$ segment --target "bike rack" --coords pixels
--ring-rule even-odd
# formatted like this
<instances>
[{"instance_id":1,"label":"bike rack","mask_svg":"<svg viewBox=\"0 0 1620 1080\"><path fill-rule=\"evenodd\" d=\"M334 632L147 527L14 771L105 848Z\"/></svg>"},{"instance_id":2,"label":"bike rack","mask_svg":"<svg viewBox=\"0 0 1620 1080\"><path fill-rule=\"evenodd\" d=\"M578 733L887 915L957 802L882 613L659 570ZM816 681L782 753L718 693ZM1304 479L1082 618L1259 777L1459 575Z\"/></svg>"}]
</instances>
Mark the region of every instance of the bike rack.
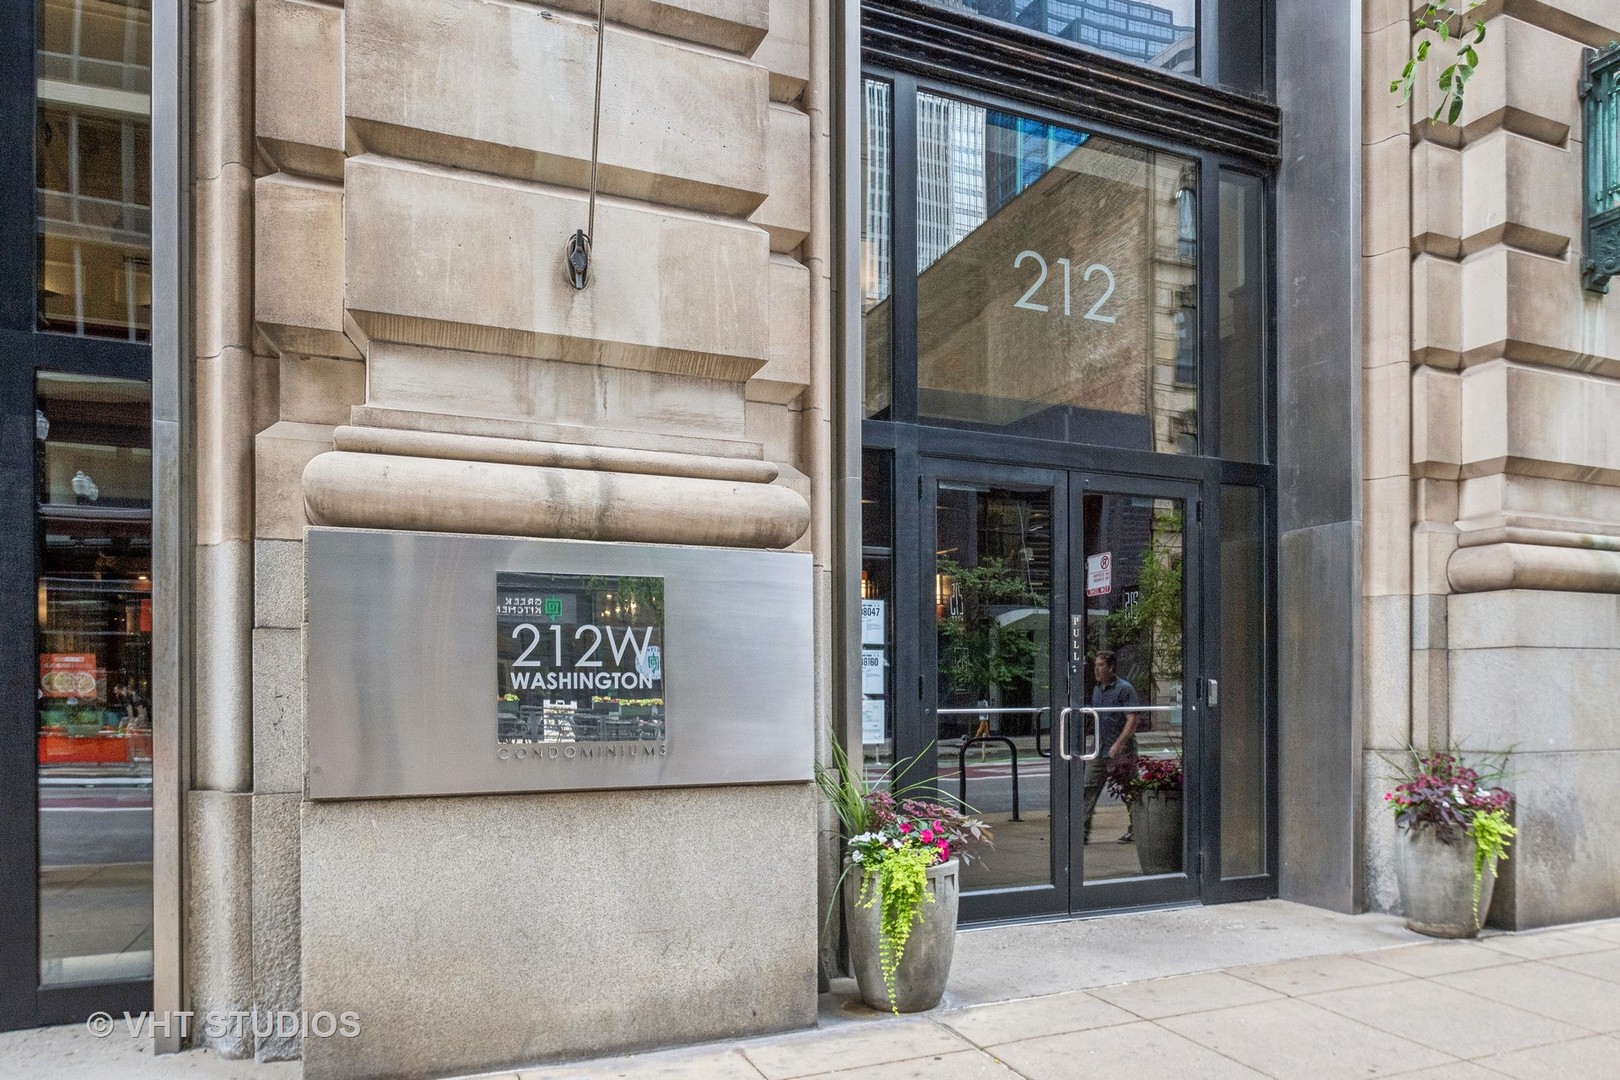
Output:
<instances>
[{"instance_id":1,"label":"bike rack","mask_svg":"<svg viewBox=\"0 0 1620 1080\"><path fill-rule=\"evenodd\" d=\"M1011 756L1012 822L1022 822L1020 807L1018 748L1009 736L984 735L964 738L959 754L959 800L966 805L966 753L973 745L989 742L998 742L1007 746ZM1040 756L1051 757L1050 750L1041 752L1039 718L1041 714L1050 712L1050 707L960 707L934 710L937 716L1035 715L1036 719L1035 731L1036 751Z\"/></svg>"}]
</instances>

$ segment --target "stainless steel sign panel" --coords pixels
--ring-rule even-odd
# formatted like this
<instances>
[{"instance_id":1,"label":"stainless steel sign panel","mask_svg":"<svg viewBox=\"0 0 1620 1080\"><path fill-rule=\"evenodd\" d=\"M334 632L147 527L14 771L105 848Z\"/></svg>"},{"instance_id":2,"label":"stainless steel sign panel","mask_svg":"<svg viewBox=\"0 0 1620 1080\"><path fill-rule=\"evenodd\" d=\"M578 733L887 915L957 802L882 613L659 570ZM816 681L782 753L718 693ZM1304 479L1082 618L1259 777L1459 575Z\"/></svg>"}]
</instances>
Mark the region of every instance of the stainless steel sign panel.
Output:
<instances>
[{"instance_id":1,"label":"stainless steel sign panel","mask_svg":"<svg viewBox=\"0 0 1620 1080\"><path fill-rule=\"evenodd\" d=\"M315 528L307 534L307 788L310 798L354 798L805 781L812 770L812 606L810 558L799 553ZM630 690L586 694L621 700L591 702L600 734L594 739L522 738L509 718L503 739L500 715L505 692L492 696L491 676L502 672L497 655L497 582L521 582L509 575L549 576L554 592L540 596L537 651L556 645L544 619L546 598L563 600L554 623L599 626L610 658L604 620L584 620L571 611L557 575L633 582L632 592L662 578L661 623L655 638L644 638L651 623L641 614L613 625L621 647L623 628L641 626L643 655L635 662L622 647L624 671L657 672L659 694ZM663 698L657 728L647 722L652 698ZM635 737L620 737L627 722L634 722ZM565 651L568 666L581 656Z\"/></svg>"}]
</instances>

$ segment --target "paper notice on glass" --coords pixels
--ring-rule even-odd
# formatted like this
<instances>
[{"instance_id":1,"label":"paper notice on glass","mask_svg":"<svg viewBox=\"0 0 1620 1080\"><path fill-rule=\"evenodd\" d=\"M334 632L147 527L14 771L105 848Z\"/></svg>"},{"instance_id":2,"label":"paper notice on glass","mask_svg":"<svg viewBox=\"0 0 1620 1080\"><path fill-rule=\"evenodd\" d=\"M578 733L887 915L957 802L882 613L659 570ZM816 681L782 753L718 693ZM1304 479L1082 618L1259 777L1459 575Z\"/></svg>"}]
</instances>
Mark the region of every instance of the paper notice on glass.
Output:
<instances>
[{"instance_id":1,"label":"paper notice on glass","mask_svg":"<svg viewBox=\"0 0 1620 1080\"><path fill-rule=\"evenodd\" d=\"M885 662L884 649L862 649L862 689L864 694L884 695L886 689L884 673Z\"/></svg>"},{"instance_id":2,"label":"paper notice on glass","mask_svg":"<svg viewBox=\"0 0 1620 1080\"><path fill-rule=\"evenodd\" d=\"M885 645L885 614L886 600L862 600L861 608L862 645Z\"/></svg>"},{"instance_id":3,"label":"paper notice on glass","mask_svg":"<svg viewBox=\"0 0 1620 1080\"><path fill-rule=\"evenodd\" d=\"M1106 552L1090 556L1086 559L1086 596L1091 597L1109 594L1111 590L1112 578L1111 553Z\"/></svg>"},{"instance_id":4,"label":"paper notice on glass","mask_svg":"<svg viewBox=\"0 0 1620 1080\"><path fill-rule=\"evenodd\" d=\"M886 737L885 710L886 701L882 698L864 697L863 701L862 714L862 741L867 744L882 743Z\"/></svg>"}]
</instances>

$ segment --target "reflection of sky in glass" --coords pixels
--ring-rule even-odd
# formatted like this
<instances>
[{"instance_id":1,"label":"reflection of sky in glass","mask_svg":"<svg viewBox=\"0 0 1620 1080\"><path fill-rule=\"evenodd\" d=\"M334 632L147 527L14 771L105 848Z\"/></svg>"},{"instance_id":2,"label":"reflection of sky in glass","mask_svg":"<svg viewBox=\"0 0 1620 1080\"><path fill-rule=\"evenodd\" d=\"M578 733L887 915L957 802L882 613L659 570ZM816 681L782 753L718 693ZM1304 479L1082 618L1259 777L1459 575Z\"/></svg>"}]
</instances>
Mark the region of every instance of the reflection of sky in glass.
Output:
<instances>
[{"instance_id":1,"label":"reflection of sky in glass","mask_svg":"<svg viewBox=\"0 0 1620 1080\"><path fill-rule=\"evenodd\" d=\"M943 6L958 8L1069 40L1133 62L1189 73L1196 71L1196 0L1159 0L1153 4L1134 0L934 0Z\"/></svg>"},{"instance_id":2,"label":"reflection of sky in glass","mask_svg":"<svg viewBox=\"0 0 1620 1080\"><path fill-rule=\"evenodd\" d=\"M1028 188L1089 137L1083 133L1029 118L926 94L918 95L918 237L919 269L925 269Z\"/></svg>"}]
</instances>

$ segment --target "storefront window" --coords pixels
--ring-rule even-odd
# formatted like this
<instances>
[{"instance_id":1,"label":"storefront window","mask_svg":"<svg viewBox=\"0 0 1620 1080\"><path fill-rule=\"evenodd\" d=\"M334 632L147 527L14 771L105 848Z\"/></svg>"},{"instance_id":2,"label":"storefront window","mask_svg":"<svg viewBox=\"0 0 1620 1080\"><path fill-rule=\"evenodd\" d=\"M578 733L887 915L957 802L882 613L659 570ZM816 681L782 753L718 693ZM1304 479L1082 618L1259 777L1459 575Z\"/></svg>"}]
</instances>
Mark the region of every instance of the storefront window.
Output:
<instances>
[{"instance_id":1,"label":"storefront window","mask_svg":"<svg viewBox=\"0 0 1620 1080\"><path fill-rule=\"evenodd\" d=\"M40 978L47 985L144 978L152 973L152 662L150 389L145 382L42 373L38 378L36 404L38 733Z\"/></svg>"},{"instance_id":2,"label":"storefront window","mask_svg":"<svg viewBox=\"0 0 1620 1080\"><path fill-rule=\"evenodd\" d=\"M1197 451L1196 341L1184 329L1196 325L1198 242L1191 192L1196 189L1197 165L1187 158L925 92L917 98L918 413L933 424L994 429L1023 436L1180 453Z\"/></svg>"},{"instance_id":3,"label":"storefront window","mask_svg":"<svg viewBox=\"0 0 1620 1080\"><path fill-rule=\"evenodd\" d=\"M149 0L43 0L38 9L36 172L38 318L41 329L141 341L149 340L151 315L150 66L151 17Z\"/></svg>"}]
</instances>

